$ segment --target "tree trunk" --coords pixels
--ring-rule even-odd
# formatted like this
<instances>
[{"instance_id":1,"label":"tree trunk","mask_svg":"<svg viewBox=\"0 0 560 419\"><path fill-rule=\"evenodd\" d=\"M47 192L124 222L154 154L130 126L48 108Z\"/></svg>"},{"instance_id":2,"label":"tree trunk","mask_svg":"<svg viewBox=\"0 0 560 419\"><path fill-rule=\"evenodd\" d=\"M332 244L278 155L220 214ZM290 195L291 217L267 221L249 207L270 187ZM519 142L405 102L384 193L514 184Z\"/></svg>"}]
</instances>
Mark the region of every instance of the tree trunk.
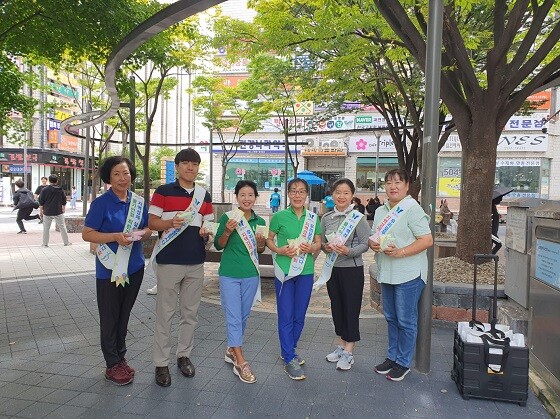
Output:
<instances>
[{"instance_id":1,"label":"tree trunk","mask_svg":"<svg viewBox=\"0 0 560 419\"><path fill-rule=\"evenodd\" d=\"M498 132L490 121L495 119L484 115L483 106L477 115L473 115L473 120L464 131L458 126L459 135L463 146L462 157L463 161L462 174L462 188L460 202L460 211L458 225L456 256L468 263L473 263L473 256L478 253L489 254L491 249L491 208L492 194L495 178Z\"/></svg>"}]
</instances>

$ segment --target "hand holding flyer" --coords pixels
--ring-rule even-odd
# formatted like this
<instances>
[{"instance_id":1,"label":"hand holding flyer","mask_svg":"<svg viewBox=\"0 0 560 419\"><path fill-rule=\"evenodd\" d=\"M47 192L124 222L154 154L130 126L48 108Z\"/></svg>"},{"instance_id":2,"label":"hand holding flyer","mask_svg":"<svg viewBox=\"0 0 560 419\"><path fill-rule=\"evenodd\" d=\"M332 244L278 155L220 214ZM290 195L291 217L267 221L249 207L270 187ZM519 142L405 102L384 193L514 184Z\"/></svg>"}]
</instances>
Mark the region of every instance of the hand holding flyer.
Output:
<instances>
[{"instance_id":1,"label":"hand holding flyer","mask_svg":"<svg viewBox=\"0 0 560 419\"><path fill-rule=\"evenodd\" d=\"M129 240L134 241L138 241L142 239L144 234L144 230L134 230L126 234L126 236Z\"/></svg>"},{"instance_id":2,"label":"hand holding flyer","mask_svg":"<svg viewBox=\"0 0 560 419\"><path fill-rule=\"evenodd\" d=\"M185 211L176 213L178 214L175 215L180 218L183 218L185 223L191 223L194 218L194 212L189 210L185 210Z\"/></svg>"},{"instance_id":3,"label":"hand holding flyer","mask_svg":"<svg viewBox=\"0 0 560 419\"><path fill-rule=\"evenodd\" d=\"M263 237L268 238L269 230L268 226L258 225L257 224L255 231L255 235L257 235L261 234Z\"/></svg>"},{"instance_id":4,"label":"hand holding flyer","mask_svg":"<svg viewBox=\"0 0 560 419\"><path fill-rule=\"evenodd\" d=\"M335 246L339 246L344 245L345 241L343 237L337 232L333 232L326 235L328 242L328 243Z\"/></svg>"},{"instance_id":5,"label":"hand holding flyer","mask_svg":"<svg viewBox=\"0 0 560 419\"><path fill-rule=\"evenodd\" d=\"M234 220L239 223L244 216L244 212L238 208L236 208L230 212L230 214L229 218Z\"/></svg>"},{"instance_id":6,"label":"hand holding flyer","mask_svg":"<svg viewBox=\"0 0 560 419\"><path fill-rule=\"evenodd\" d=\"M396 246L395 245L395 239L391 234L381 235L380 238L379 243L382 251L386 250L390 245Z\"/></svg>"},{"instance_id":7,"label":"hand holding flyer","mask_svg":"<svg viewBox=\"0 0 560 419\"><path fill-rule=\"evenodd\" d=\"M215 222L209 221L204 221L202 225L202 228L206 229L206 230L210 235L215 236L217 232L219 225L220 224Z\"/></svg>"}]
</instances>

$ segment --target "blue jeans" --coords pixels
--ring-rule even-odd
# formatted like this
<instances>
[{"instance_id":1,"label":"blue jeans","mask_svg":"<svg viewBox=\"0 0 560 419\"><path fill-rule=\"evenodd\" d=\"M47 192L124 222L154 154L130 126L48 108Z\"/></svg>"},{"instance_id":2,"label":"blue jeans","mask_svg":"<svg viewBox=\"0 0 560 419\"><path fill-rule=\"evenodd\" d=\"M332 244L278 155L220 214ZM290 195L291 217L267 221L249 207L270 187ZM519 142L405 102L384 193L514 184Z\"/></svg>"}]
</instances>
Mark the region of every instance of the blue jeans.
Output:
<instances>
[{"instance_id":1,"label":"blue jeans","mask_svg":"<svg viewBox=\"0 0 560 419\"><path fill-rule=\"evenodd\" d=\"M278 330L281 352L284 362L288 363L296 357L295 350L303 329L306 311L308 307L311 295L313 283L314 274L300 275L282 283L275 277L275 285L277 304L278 326Z\"/></svg>"},{"instance_id":2,"label":"blue jeans","mask_svg":"<svg viewBox=\"0 0 560 419\"><path fill-rule=\"evenodd\" d=\"M398 285L385 284L381 284L383 312L388 324L388 343L387 358L396 362L402 366L409 368L412 362L413 354L416 342L418 322L418 303L425 284L420 277Z\"/></svg>"},{"instance_id":3,"label":"blue jeans","mask_svg":"<svg viewBox=\"0 0 560 419\"><path fill-rule=\"evenodd\" d=\"M221 304L225 315L228 345L230 347L241 347L243 344L243 338L246 326L258 287L259 281L259 277L241 278L236 278L220 276L220 286Z\"/></svg>"}]
</instances>

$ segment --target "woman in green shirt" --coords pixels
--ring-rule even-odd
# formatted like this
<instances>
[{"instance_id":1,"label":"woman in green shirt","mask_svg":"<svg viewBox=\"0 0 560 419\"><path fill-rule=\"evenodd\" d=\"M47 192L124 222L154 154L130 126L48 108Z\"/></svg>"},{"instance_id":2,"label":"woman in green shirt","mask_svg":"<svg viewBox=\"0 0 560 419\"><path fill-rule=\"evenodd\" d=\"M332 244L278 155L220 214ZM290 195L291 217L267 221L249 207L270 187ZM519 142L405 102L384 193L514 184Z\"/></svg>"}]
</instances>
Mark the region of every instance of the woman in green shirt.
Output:
<instances>
[{"instance_id":1,"label":"woman in green shirt","mask_svg":"<svg viewBox=\"0 0 560 419\"><path fill-rule=\"evenodd\" d=\"M267 241L267 245L275 255L275 285L277 305L278 327L281 355L285 363L285 371L291 379L298 380L306 379L301 367L304 362L295 352L300 337L303 329L306 311L309 304L314 278L314 265L313 254L319 251L321 246L321 226L316 214L305 209L305 204L309 190L308 183L299 178L295 178L288 182L288 196L291 204L287 209L275 213L270 222L270 230Z\"/></svg>"},{"instance_id":2,"label":"woman in green shirt","mask_svg":"<svg viewBox=\"0 0 560 419\"><path fill-rule=\"evenodd\" d=\"M256 184L249 180L240 180L235 187L235 193L238 203L238 208L222 215L214 243L216 250L223 250L219 271L221 302L225 314L228 345L224 360L233 365L233 371L244 383L256 383L256 378L244 357L242 349L245 328L260 282L257 253L264 252L266 238L260 233L256 233L257 226L266 226L264 219L256 215L252 209L258 195Z\"/></svg>"}]
</instances>

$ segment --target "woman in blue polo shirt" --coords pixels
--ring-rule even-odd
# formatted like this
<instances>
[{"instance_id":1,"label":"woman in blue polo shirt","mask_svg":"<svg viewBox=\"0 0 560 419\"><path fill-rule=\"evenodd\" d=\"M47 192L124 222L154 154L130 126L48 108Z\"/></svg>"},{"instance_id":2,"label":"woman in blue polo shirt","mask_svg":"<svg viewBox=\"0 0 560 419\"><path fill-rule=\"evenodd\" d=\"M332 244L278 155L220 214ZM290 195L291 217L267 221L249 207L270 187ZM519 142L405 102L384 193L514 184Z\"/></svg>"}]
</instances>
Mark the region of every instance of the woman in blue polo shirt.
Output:
<instances>
[{"instance_id":1,"label":"woman in blue polo shirt","mask_svg":"<svg viewBox=\"0 0 560 419\"><path fill-rule=\"evenodd\" d=\"M86 241L98 244L96 262L96 284L97 298L100 321L101 347L106 363L105 378L118 385L130 384L133 380L135 370L128 365L125 357L127 328L130 315L143 279L144 271L144 258L139 240L149 238L152 232L147 228L148 214L143 199L129 190L130 186L136 175L136 171L129 159L119 156L107 158L99 170L101 181L111 185L109 191L94 200L86 217L82 237Z\"/></svg>"},{"instance_id":2,"label":"woman in blue polo shirt","mask_svg":"<svg viewBox=\"0 0 560 419\"><path fill-rule=\"evenodd\" d=\"M225 361L233 364L233 371L243 383L256 383L256 378L248 362L245 360L242 347L245 328L258 288L260 280L258 265L258 257L255 251L261 254L265 249L265 237L257 231L257 226L266 226L265 220L257 215L252 209L258 195L256 183L249 180L240 180L235 187L235 194L238 204L238 209L242 211L245 222L235 216L235 211L221 215L214 243L216 250L224 249L219 268L220 291L222 307L225 315L228 346L225 356ZM238 217L242 214L237 212Z\"/></svg>"},{"instance_id":3,"label":"woman in blue polo shirt","mask_svg":"<svg viewBox=\"0 0 560 419\"><path fill-rule=\"evenodd\" d=\"M313 285L314 273L314 263L313 254L321 249L321 226L316 214L305 209L305 205L309 190L307 182L299 178L295 178L288 182L288 195L290 202L290 206L284 210L275 213L270 222L270 231L266 244L275 254L275 285L277 305L278 325L278 331L282 357L285 363L285 371L292 380L304 380L305 376L301 368L304 362L295 352L303 329L306 311L309 304Z\"/></svg>"}]
</instances>

